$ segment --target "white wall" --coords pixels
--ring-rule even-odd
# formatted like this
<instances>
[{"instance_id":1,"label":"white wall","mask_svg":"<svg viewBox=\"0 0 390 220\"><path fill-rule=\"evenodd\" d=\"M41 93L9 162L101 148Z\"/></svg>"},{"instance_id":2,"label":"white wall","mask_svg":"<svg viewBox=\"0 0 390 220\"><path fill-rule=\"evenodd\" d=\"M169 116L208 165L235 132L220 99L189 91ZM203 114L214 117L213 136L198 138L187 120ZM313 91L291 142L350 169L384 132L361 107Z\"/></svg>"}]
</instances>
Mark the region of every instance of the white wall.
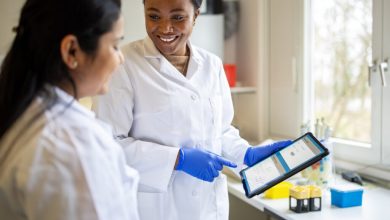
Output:
<instances>
[{"instance_id":1,"label":"white wall","mask_svg":"<svg viewBox=\"0 0 390 220\"><path fill-rule=\"evenodd\" d=\"M218 56L223 60L224 54L224 37L223 35L224 31L223 20L224 18L222 13L218 15L200 15L197 19L191 37L191 42L195 45L199 47L204 48Z\"/></svg>"},{"instance_id":2,"label":"white wall","mask_svg":"<svg viewBox=\"0 0 390 220\"><path fill-rule=\"evenodd\" d=\"M0 3L0 57L7 52L14 37L14 33L12 32L12 28L16 26L18 22L20 12L25 0L1 0ZM144 25L144 14L142 0L122 0L122 8L123 14L125 18L125 39L123 43L132 41L146 37L146 33Z\"/></svg>"},{"instance_id":3,"label":"white wall","mask_svg":"<svg viewBox=\"0 0 390 220\"><path fill-rule=\"evenodd\" d=\"M268 125L268 58L268 47L267 43L268 37L267 33L268 23L268 0L239 0L241 13L236 49L237 73L237 79L245 86L253 86L257 88L256 94L249 94L233 95L235 103L235 113L238 120L240 131L243 137L255 143L265 139L269 136Z\"/></svg>"},{"instance_id":4,"label":"white wall","mask_svg":"<svg viewBox=\"0 0 390 220\"><path fill-rule=\"evenodd\" d=\"M12 32L12 28L16 26L18 22L20 12L22 5L24 2L24 0L1 0L0 3L0 30L1 28L0 35L0 57L6 53L7 52L10 45L14 36L14 33Z\"/></svg>"},{"instance_id":5,"label":"white wall","mask_svg":"<svg viewBox=\"0 0 390 220\"><path fill-rule=\"evenodd\" d=\"M124 16L125 20L125 39L123 43L125 43L144 38L146 35L145 27L144 10L142 0L122 0L122 12Z\"/></svg>"}]
</instances>

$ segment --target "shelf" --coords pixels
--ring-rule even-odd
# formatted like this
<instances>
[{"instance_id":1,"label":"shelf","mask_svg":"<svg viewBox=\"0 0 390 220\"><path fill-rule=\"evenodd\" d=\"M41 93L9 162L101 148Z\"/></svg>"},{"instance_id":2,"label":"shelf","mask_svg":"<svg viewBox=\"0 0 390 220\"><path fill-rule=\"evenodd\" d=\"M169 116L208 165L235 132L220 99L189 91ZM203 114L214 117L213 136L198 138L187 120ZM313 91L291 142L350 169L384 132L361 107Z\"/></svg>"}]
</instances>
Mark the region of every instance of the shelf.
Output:
<instances>
[{"instance_id":1,"label":"shelf","mask_svg":"<svg viewBox=\"0 0 390 220\"><path fill-rule=\"evenodd\" d=\"M254 87L234 87L230 88L232 94L236 94L251 93L256 93L256 88Z\"/></svg>"}]
</instances>

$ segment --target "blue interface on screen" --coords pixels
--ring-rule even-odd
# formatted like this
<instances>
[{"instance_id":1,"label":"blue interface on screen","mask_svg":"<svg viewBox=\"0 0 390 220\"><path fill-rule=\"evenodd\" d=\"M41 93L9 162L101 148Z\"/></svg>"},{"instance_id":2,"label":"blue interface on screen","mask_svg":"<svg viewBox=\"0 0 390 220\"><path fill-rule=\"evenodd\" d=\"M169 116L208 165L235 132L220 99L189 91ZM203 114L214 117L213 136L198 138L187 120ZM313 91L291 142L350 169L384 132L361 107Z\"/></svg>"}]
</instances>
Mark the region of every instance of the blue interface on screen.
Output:
<instances>
[{"instance_id":1,"label":"blue interface on screen","mask_svg":"<svg viewBox=\"0 0 390 220\"><path fill-rule=\"evenodd\" d=\"M304 136L304 137L295 142L291 145L276 153L250 168L245 171L245 175L247 182L248 190L251 191L255 190L295 168L303 164L324 151L312 137L308 136Z\"/></svg>"}]
</instances>

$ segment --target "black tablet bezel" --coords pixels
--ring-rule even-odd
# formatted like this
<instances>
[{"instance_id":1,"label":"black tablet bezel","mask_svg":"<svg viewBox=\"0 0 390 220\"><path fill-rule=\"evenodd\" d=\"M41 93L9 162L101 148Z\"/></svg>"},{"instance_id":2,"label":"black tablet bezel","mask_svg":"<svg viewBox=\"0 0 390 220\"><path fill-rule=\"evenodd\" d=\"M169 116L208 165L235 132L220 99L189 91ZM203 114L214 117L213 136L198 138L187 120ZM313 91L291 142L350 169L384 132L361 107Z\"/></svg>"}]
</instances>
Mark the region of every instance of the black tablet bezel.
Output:
<instances>
[{"instance_id":1,"label":"black tablet bezel","mask_svg":"<svg viewBox=\"0 0 390 220\"><path fill-rule=\"evenodd\" d=\"M310 136L324 151L318 155L309 160L303 164L295 168L273 180L266 184L261 187L258 188L252 192L248 192L246 178L244 172L252 167L257 165L259 163L268 158L268 157L262 160L250 167L248 167L240 171L240 174L241 178L244 188L246 196L249 198L262 193L273 186L292 176L306 168L321 160L321 159L329 154L329 152L327 148L323 146L320 141L319 142L317 138L313 137L315 136L310 132L307 133L294 140L292 144L307 136ZM276 152L269 156L269 157L273 156Z\"/></svg>"}]
</instances>

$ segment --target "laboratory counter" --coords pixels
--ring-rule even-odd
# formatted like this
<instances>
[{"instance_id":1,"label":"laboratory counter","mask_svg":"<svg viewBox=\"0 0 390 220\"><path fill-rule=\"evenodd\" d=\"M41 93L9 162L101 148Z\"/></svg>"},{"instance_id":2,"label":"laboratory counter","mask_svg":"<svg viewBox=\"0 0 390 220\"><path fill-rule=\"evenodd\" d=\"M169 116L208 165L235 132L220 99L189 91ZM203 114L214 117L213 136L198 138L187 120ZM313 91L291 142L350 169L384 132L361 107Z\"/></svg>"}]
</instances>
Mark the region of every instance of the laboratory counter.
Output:
<instances>
[{"instance_id":1,"label":"laboratory counter","mask_svg":"<svg viewBox=\"0 0 390 220\"><path fill-rule=\"evenodd\" d=\"M390 219L390 190L379 187L373 185L365 186L363 194L362 206L343 208L339 208L331 205L331 198L329 190L323 190L322 201L322 210L313 212L301 213L296 213L290 210L289 209L289 198L277 199L270 199L264 198L262 194L249 199L246 197L241 181L233 177L228 175L228 189L230 194L259 210L278 219L285 219L314 220L312 219L321 220L339 219L348 220L363 220ZM344 181L341 178L339 181Z\"/></svg>"}]
</instances>

